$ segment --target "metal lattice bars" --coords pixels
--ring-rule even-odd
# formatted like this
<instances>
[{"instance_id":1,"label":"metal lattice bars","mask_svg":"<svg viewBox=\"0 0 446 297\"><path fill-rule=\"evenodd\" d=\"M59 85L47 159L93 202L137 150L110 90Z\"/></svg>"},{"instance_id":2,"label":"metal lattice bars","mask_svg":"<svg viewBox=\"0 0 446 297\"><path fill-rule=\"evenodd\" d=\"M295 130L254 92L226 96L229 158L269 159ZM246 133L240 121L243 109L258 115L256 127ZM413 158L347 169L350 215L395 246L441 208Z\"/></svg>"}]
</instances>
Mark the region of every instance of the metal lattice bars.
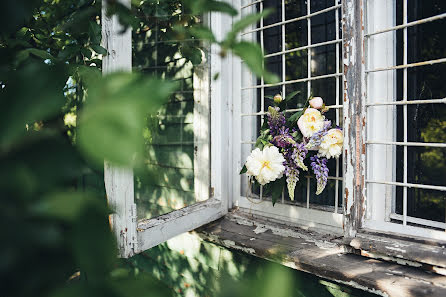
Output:
<instances>
[{"instance_id":1,"label":"metal lattice bars","mask_svg":"<svg viewBox=\"0 0 446 297\"><path fill-rule=\"evenodd\" d=\"M307 20L314 16L338 9L342 6L340 4L338 5L332 6L328 8L312 13L310 13L308 9L307 14L307 15L279 22L265 26L262 25L258 28L247 31L242 33L241 35L245 35L253 33L278 26L279 26L299 21L307 19ZM309 0L307 3L308 7L309 6L311 2Z\"/></svg>"},{"instance_id":2,"label":"metal lattice bars","mask_svg":"<svg viewBox=\"0 0 446 297\"><path fill-rule=\"evenodd\" d=\"M271 87L284 85L296 83L308 82L316 80L324 79L334 77L338 77L342 76L342 73L336 73L311 77L311 73L310 72L310 76L306 78L299 79L286 81L272 84L264 84L252 86L244 87L243 86L242 90ZM309 55L310 59L312 57ZM310 65L311 63L311 59L310 60ZM311 67L310 70L311 72Z\"/></svg>"},{"instance_id":3,"label":"metal lattice bars","mask_svg":"<svg viewBox=\"0 0 446 297\"><path fill-rule=\"evenodd\" d=\"M258 112L256 113L242 113L241 116L257 116L264 115L267 113L265 112ZM297 109L287 109L282 112L288 113L301 111L305 108L299 108ZM339 109L343 108L343 105L330 105L325 107L332 109Z\"/></svg>"},{"instance_id":4,"label":"metal lattice bars","mask_svg":"<svg viewBox=\"0 0 446 297\"><path fill-rule=\"evenodd\" d=\"M248 110L240 113L240 117L245 119L249 122L249 117L260 117L260 123L263 124L266 113L267 102L265 102L266 88L278 87L284 97L286 96L287 90L286 86L292 84L305 84L308 97L313 92L312 82L322 80L334 79L336 84L336 94L334 104L326 106L335 110L336 117L335 121L338 126L341 122L341 109L343 106L340 97L342 72L340 65L342 36L340 36L340 17L341 5L339 0L333 0L333 6L312 12L312 0L302 2L302 8L306 15L286 20L286 8L287 2L283 0L280 3L281 16L275 23L264 25L264 20L260 19L260 26L257 28L253 28L241 34L242 36L251 36L256 37L250 33L256 33L263 51L265 48L265 41L264 31L270 28L279 27L280 41L280 46L279 51L264 55L265 58L280 57L281 81L273 84L266 84L262 78L258 81L253 80L249 83L241 86L241 90L254 95L258 89L260 95L259 102L260 111L256 112ZM331 73L320 75L314 75L312 68L314 57L313 53L317 53L314 49L334 44L333 52L335 51L336 59L334 67L336 73ZM312 17L330 12L334 12L334 23L323 22L322 30L333 30L328 28L332 23L336 33L332 40L321 40L317 43L312 43L312 32L319 24L312 26ZM288 73L286 55L292 53L301 51L307 51L307 61L306 77L300 78L290 79ZM299 21L306 21L307 32L303 33L307 41L307 45L287 49L286 28L286 24ZM336 170L331 171L333 176L329 176L328 179L334 182L334 205L331 204L331 209L326 211L338 213L339 191L339 186L343 181L340 163L336 160ZM301 177L307 186L305 203L300 206L310 208L310 198L312 194L311 183L311 178L308 174ZM265 1L254 1L249 3L243 3L241 9L252 9L255 4L258 12L264 11L265 7ZM241 139L240 144L252 146L256 142ZM263 198L263 188L260 186L260 191L255 197L261 201ZM283 110L287 113L295 112L303 110L303 108ZM289 203L289 201L285 201L285 195L282 195L281 203Z\"/></svg>"},{"instance_id":5,"label":"metal lattice bars","mask_svg":"<svg viewBox=\"0 0 446 297\"><path fill-rule=\"evenodd\" d=\"M446 18L446 13L443 13L438 15L415 21L396 26L382 30L366 34L365 33L365 37L369 37L375 35L393 31L410 27L430 22Z\"/></svg>"},{"instance_id":6,"label":"metal lattice bars","mask_svg":"<svg viewBox=\"0 0 446 297\"><path fill-rule=\"evenodd\" d=\"M332 44L341 43L342 41L342 39L337 38L334 40L329 41L313 44L287 50L282 50L282 51L269 54L268 54L263 57L268 58L281 55L290 53L304 50L313 48L320 47Z\"/></svg>"},{"instance_id":7,"label":"metal lattice bars","mask_svg":"<svg viewBox=\"0 0 446 297\"><path fill-rule=\"evenodd\" d=\"M401 69L406 70L409 68L424 66L432 65L442 63L446 63L446 58L442 58L433 60L426 61L413 63L407 64L407 56L406 58L403 65L399 65L387 67L379 68L368 70L366 70L366 73L384 71L394 70L398 70ZM407 37L407 32L403 35ZM407 31L407 27L406 29L405 27L404 32Z\"/></svg>"},{"instance_id":8,"label":"metal lattice bars","mask_svg":"<svg viewBox=\"0 0 446 297\"><path fill-rule=\"evenodd\" d=\"M386 102L379 102L367 103L366 106L369 107L381 106L392 105L406 105L433 104L446 104L446 98L441 98L443 99L433 99L413 100L398 101Z\"/></svg>"},{"instance_id":9,"label":"metal lattice bars","mask_svg":"<svg viewBox=\"0 0 446 297\"><path fill-rule=\"evenodd\" d=\"M384 221L388 224L395 226L395 221L400 221L403 229L408 225L414 225L446 230L446 223L432 220L412 217L408 209L408 203L412 201L412 195L409 195L408 190L413 189L425 190L446 192L446 186L427 184L417 180L413 183L409 182L410 163L408 148L413 147L442 149L446 148L446 143L424 142L409 142L409 130L412 119L409 118L408 105L445 104L446 98L439 98L417 99L409 100L408 95L409 86L408 79L408 69L418 67L446 63L446 58L440 58L408 63L409 43L408 28L446 18L446 12L434 16L408 22L408 0L402 0L402 25L395 25L396 15L386 14L385 22L376 15L367 15L373 18L372 27L372 33L365 34L367 48L369 55L375 57L370 60L371 64L365 72L368 84L372 85L372 94L375 87L387 89L387 94L370 95L380 100L373 103L369 98L365 105L367 109L367 114L373 121L368 120L369 130L368 134L373 134L373 128L383 126L378 123L374 124L378 111L369 107L385 107L378 112L382 115L382 120L388 124L387 131L383 131L383 135L378 134L365 141L369 152L373 159L366 165L370 168L374 168L369 173L365 181L373 189L371 193L385 193L385 202L379 197L372 196L368 198L376 205L380 205L380 210L385 212ZM395 31L402 29L402 56L401 65L394 65L397 41ZM388 162L384 167L393 168L393 174L383 175L383 170L371 163L377 162L375 152L383 152L382 158ZM402 148L402 161L401 176L396 178L396 148ZM402 100L392 100L396 95L397 81L396 70L401 70ZM402 141L397 141L396 118L402 116ZM373 56L374 50L380 51L378 47L389 48L385 56L379 57ZM370 6L374 14L379 10L373 2ZM401 200L397 201L397 188L401 190ZM400 214L396 214L396 206L401 207ZM393 122L387 117L394 113ZM373 213L374 218L382 216ZM380 35L387 32L395 34ZM401 105L401 110L394 108ZM377 81L381 83L379 86L375 85ZM385 24L380 28L379 24ZM384 186L388 190L382 190ZM388 64L396 66L385 66ZM386 8L382 7L381 12ZM387 80L382 79L387 76ZM395 179L399 179L398 183Z\"/></svg>"}]
</instances>

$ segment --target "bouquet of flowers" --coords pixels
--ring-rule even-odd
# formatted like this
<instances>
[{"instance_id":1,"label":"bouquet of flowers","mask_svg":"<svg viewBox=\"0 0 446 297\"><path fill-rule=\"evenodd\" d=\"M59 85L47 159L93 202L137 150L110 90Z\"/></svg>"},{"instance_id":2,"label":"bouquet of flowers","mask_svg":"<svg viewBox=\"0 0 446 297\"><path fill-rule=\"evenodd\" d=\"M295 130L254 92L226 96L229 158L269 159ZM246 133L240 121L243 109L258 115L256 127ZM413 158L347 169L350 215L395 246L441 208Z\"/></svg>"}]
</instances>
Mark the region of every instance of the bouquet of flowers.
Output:
<instances>
[{"instance_id":1,"label":"bouquet of flowers","mask_svg":"<svg viewBox=\"0 0 446 297\"><path fill-rule=\"evenodd\" d=\"M289 116L280 109L284 107L284 101L289 100L289 96L283 100L280 94L273 97L275 107L268 107L267 119L263 124L256 142L256 148L252 151L240 173L248 175L250 182L263 186L264 192L272 196L273 206L281 194L286 183L290 199L294 201L294 193L301 171L308 171L306 159L310 158L310 167L315 176L317 183L316 195L320 194L326 187L329 170L327 166L328 159L337 158L342 154L343 140L342 130L338 127L332 128L332 122L326 119L324 115L328 110L321 97L310 97L305 104L303 109ZM309 150L318 152L310 157Z\"/></svg>"}]
</instances>

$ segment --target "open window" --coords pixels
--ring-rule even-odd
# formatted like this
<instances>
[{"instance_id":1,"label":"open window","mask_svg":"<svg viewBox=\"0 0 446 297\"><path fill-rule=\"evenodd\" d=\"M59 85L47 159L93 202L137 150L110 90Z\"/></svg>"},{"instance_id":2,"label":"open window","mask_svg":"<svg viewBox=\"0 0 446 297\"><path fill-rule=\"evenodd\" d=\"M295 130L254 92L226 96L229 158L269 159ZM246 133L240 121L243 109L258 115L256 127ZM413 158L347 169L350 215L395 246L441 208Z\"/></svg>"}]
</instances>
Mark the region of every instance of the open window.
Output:
<instances>
[{"instance_id":1,"label":"open window","mask_svg":"<svg viewBox=\"0 0 446 297\"><path fill-rule=\"evenodd\" d=\"M220 14L212 15L212 23L208 21L209 15L203 16L188 15L182 11L181 1L171 1L167 9L149 1L150 9L159 9L152 25L123 33L117 17L108 18L103 11L103 43L109 54L103 59L103 69L104 73L120 70L130 71L135 68L142 72L178 82L181 87L158 112L147 119L146 152L143 170L134 171L105 164L105 179L107 198L115 211L110 220L118 241L120 257L129 257L136 253L143 251L181 233L195 229L224 215L228 211L227 172L221 169L230 157L228 150L223 148L227 143L228 131L223 128L230 120L222 115L227 113L228 88L222 88L220 81L228 75L228 70L215 48L197 39L175 40L168 22L172 18L181 18L185 24L204 22L212 26L215 36L220 37L223 22L229 22ZM215 76L218 71L220 79L210 81ZM122 0L123 4L130 5L130 0ZM219 137L211 137L210 130Z\"/></svg>"}]
</instances>

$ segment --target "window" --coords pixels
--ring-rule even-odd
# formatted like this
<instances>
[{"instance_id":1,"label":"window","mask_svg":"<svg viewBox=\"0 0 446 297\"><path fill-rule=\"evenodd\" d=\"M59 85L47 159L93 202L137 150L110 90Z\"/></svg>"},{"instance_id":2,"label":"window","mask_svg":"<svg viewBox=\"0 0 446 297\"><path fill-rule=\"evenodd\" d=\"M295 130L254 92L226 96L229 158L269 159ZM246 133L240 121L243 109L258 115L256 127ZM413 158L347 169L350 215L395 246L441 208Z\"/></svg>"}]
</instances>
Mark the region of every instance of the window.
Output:
<instances>
[{"instance_id":1,"label":"window","mask_svg":"<svg viewBox=\"0 0 446 297\"><path fill-rule=\"evenodd\" d=\"M365 227L369 228L421 236L445 240L446 186L446 140L445 136L446 126L446 90L442 77L446 70L446 44L443 38L446 26L446 3L441 1L396 0L394 1L367 1L367 18L366 35L367 55L366 72L367 94L366 105L367 127L367 196L369 201Z\"/></svg>"},{"instance_id":2,"label":"window","mask_svg":"<svg viewBox=\"0 0 446 297\"><path fill-rule=\"evenodd\" d=\"M240 39L259 42L264 52L266 68L280 77L280 82L271 85L251 74L241 60L230 55L222 59L219 49L213 45L194 57L201 59L196 63L188 63L180 54L177 61L167 61L162 54L175 48L183 49L183 55L191 51L191 44L201 44L197 39L180 43L171 39L159 19L151 28L162 29L160 35L151 29L146 32L134 32L133 66L150 73L155 73L181 81L183 87L172 99L162 113L151 119L160 127L148 142L148 165L162 173L162 179L147 182L141 172L134 175L132 171L106 166L105 174L108 198L117 210L112 219L123 257L149 248L175 235L191 230L222 216L233 206L253 214L302 226L324 229L351 238L361 231L392 232L404 235L446 240L446 163L446 85L441 81L446 69L446 46L443 34L446 27L446 4L439 0L369 0L364 2L348 0L244 0L232 2L240 9L238 18L270 8L275 10L256 25L241 33ZM302 176L293 202L284 191L281 200L273 207L261 188L254 188L239 171L253 148L270 103L266 97L281 93L285 96L295 91L301 91L295 99L296 112L310 95L322 96L330 109L328 116L344 129L344 156L329 161L329 182L323 194L315 196L316 182L309 176ZM116 19L104 19L105 46L116 54L104 58L104 70L131 69L131 32L120 35ZM207 22L220 41L235 19L216 13L195 20ZM174 189L174 199L181 198L181 203L160 209L153 209L154 200L170 201L165 189ZM174 140L166 138L163 129L179 131ZM180 170L186 172L186 178L174 180ZM177 106L187 106L180 111ZM153 54L146 53L149 47Z\"/></svg>"},{"instance_id":3,"label":"window","mask_svg":"<svg viewBox=\"0 0 446 297\"><path fill-rule=\"evenodd\" d=\"M273 103L264 97L282 93L283 97L295 91L301 91L295 98L296 108L302 108L310 94L323 97L330 110L327 116L335 121L337 125L342 126L342 99L341 45L342 41L341 22L341 3L336 0L287 1L283 0L265 0L263 1L242 1L240 10L242 16L272 8L275 12L260 21L259 25L241 33L243 39L260 42L265 54L265 67L279 76L281 81L275 84L267 84L249 73L242 63L241 68L240 103L234 108L237 113L235 117L240 119L234 127L234 147L236 158L236 166L240 168L253 148L268 107ZM295 201L290 200L287 193L283 194L281 201L273 208L268 197L263 197L262 189L254 189L249 185L246 175L233 177L240 183L234 188L235 204L258 214L306 225L320 224L327 228L334 228L339 231L342 227L343 184L342 157L337 160L333 159L329 160L330 175L326 190L319 196L315 196L316 186L315 179L301 174L301 181L296 189Z\"/></svg>"},{"instance_id":4,"label":"window","mask_svg":"<svg viewBox=\"0 0 446 297\"><path fill-rule=\"evenodd\" d=\"M221 88L219 80L212 83L212 102L210 98L210 76L214 77L217 72L223 77L227 76L227 68L223 64L215 48L204 45L202 41L195 39L178 41L173 38L174 34L169 26L170 22L173 18L181 18L187 26L197 22L207 22L207 16L202 17L189 15L184 11L180 1L173 0L165 10L154 2L145 2L147 10L151 13L152 9L160 9L164 13L158 13L151 26L140 28L132 33L128 29L123 35L116 17L108 18L103 14L103 45L111 54L105 57L103 65L104 72L119 70L129 70L133 67L144 73L178 81L181 87L161 109L158 114L147 118L151 133L144 135L147 147L143 169L136 171L111 166L106 163L104 173L108 200L116 212L111 217L111 222L118 241L120 257L128 257L156 245L174 236L194 229L224 215L228 209L227 176L222 165L229 157L222 147L227 142L223 122L227 120L223 115L227 114L227 88ZM222 22L228 22L220 15L214 15L212 25L216 36L221 36ZM210 137L210 129L219 137ZM130 0L122 2L130 6ZM168 60L173 56L174 60Z\"/></svg>"}]
</instances>

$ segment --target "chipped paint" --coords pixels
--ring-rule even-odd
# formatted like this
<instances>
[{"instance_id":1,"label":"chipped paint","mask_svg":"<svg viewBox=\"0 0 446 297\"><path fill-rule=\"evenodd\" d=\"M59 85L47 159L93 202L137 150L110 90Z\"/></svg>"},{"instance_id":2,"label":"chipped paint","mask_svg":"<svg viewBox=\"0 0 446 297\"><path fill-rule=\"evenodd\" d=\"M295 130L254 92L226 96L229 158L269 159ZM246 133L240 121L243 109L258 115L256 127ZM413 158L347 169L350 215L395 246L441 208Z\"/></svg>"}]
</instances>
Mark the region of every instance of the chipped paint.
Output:
<instances>
[{"instance_id":1,"label":"chipped paint","mask_svg":"<svg viewBox=\"0 0 446 297\"><path fill-rule=\"evenodd\" d=\"M226 240L228 239L224 240L223 241L224 246L238 250L243 252L248 253L252 255L255 255L256 253L256 251L252 248L247 247L238 245L233 241L231 240Z\"/></svg>"},{"instance_id":2,"label":"chipped paint","mask_svg":"<svg viewBox=\"0 0 446 297\"><path fill-rule=\"evenodd\" d=\"M344 180L345 187L344 194L344 226L345 236L349 238L354 238L358 229L362 224L364 214L365 192L364 177L365 173L364 169L365 155L365 113L364 108L365 92L364 61L365 61L363 32L364 28L363 9L364 1L348 1L343 1L343 55L344 71L343 75L344 87L344 145L345 149Z\"/></svg>"},{"instance_id":3,"label":"chipped paint","mask_svg":"<svg viewBox=\"0 0 446 297\"><path fill-rule=\"evenodd\" d=\"M263 227L258 226L252 231L256 234L259 234L267 231L268 230L267 228L263 228Z\"/></svg>"},{"instance_id":4,"label":"chipped paint","mask_svg":"<svg viewBox=\"0 0 446 297\"><path fill-rule=\"evenodd\" d=\"M343 284L348 285L355 288L373 293L381 296L388 297L389 297L389 295L383 291L372 288L369 288L365 286L361 285L356 282L352 281L352 280L347 282L340 280L338 280L338 282Z\"/></svg>"},{"instance_id":5,"label":"chipped paint","mask_svg":"<svg viewBox=\"0 0 446 297\"><path fill-rule=\"evenodd\" d=\"M237 215L233 215L233 217L228 218L232 221L234 221L238 224L246 226L256 226L256 228L252 231L256 234L264 233L269 230L275 235L283 237L290 237L302 239L317 246L318 248L326 250L333 250L336 252L344 252L343 248L336 244L325 240L317 240L314 236L308 235L302 232L298 232L294 229L290 228L277 227L272 225L262 224L258 222L247 219L243 217Z\"/></svg>"},{"instance_id":6,"label":"chipped paint","mask_svg":"<svg viewBox=\"0 0 446 297\"><path fill-rule=\"evenodd\" d=\"M371 252L363 250L361 250L361 255L369 258L380 259L391 262L394 262L400 265L416 267L422 267L422 264L417 262L412 261L399 258L396 258L384 255Z\"/></svg>"}]
</instances>

